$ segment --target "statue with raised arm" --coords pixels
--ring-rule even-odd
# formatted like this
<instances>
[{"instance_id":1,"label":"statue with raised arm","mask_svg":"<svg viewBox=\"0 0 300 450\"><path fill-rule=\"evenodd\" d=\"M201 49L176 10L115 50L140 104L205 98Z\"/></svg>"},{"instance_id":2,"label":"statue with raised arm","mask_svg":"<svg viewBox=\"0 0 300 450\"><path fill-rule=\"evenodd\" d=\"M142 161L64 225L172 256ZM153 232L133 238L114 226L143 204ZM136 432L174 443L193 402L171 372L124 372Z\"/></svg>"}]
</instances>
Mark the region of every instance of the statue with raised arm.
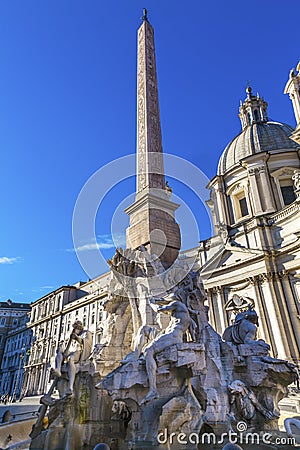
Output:
<instances>
[{"instance_id":1,"label":"statue with raised arm","mask_svg":"<svg viewBox=\"0 0 300 450\"><path fill-rule=\"evenodd\" d=\"M92 333L89 331L84 329L82 322L78 319L73 325L73 330L66 348L63 352L62 348L59 348L57 352L55 368L52 371L53 375L59 378L61 377L61 370L64 360L67 360L67 371L69 379L69 387L65 395L72 395L74 386L75 376L78 370L78 364L88 361L91 354L92 348L92 340L93 342Z\"/></svg>"},{"instance_id":2,"label":"statue with raised arm","mask_svg":"<svg viewBox=\"0 0 300 450\"><path fill-rule=\"evenodd\" d=\"M145 360L149 384L149 391L145 398L143 399L142 404L146 403L159 397L159 394L157 390L156 377L157 364L155 358L156 354L173 345L178 344L183 342L183 338L190 325L191 319L187 308L180 300L179 302L173 294L164 299L157 299L154 304L150 303L154 310L158 313L162 312L171 316L169 324L162 334L159 335L155 338L144 348L143 353Z\"/></svg>"}]
</instances>

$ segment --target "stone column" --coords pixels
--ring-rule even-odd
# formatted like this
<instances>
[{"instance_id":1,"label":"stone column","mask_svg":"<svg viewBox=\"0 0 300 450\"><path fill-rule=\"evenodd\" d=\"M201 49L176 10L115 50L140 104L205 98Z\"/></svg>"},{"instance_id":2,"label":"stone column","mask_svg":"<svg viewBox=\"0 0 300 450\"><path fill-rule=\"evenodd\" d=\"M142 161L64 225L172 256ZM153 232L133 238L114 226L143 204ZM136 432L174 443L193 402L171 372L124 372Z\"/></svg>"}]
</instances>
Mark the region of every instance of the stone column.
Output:
<instances>
[{"instance_id":1,"label":"stone column","mask_svg":"<svg viewBox=\"0 0 300 450\"><path fill-rule=\"evenodd\" d=\"M259 282L257 277L251 277L249 280L252 286L253 290L253 295L255 306L255 310L256 308L259 318L259 325L258 332L262 339L266 341L267 343L271 343L270 334L269 336L268 328L268 324L266 321L266 314L264 310L264 306L262 300L261 295L258 284Z\"/></svg>"},{"instance_id":2,"label":"stone column","mask_svg":"<svg viewBox=\"0 0 300 450\"><path fill-rule=\"evenodd\" d=\"M260 278L261 280L261 285L265 300L266 308L266 313L269 318L270 330L269 328L270 335L274 349L275 357L283 359L287 358L289 354L289 350L288 343L285 337L285 328L281 318L282 312L278 306L278 304L272 299L277 299L276 293L274 289L273 280L273 275L268 273L269 274L262 274Z\"/></svg>"},{"instance_id":3,"label":"stone column","mask_svg":"<svg viewBox=\"0 0 300 450\"><path fill-rule=\"evenodd\" d=\"M278 273L274 275L275 284L274 289L276 286L278 291L277 300L278 304L281 311L281 320L284 325L285 337L287 341L288 345L288 349L290 353L287 357L294 359L298 353L298 347L295 338L291 321L291 317L289 313L289 310L286 299L281 282L281 277Z\"/></svg>"},{"instance_id":4,"label":"stone column","mask_svg":"<svg viewBox=\"0 0 300 450\"><path fill-rule=\"evenodd\" d=\"M220 327L221 328L220 332L223 333L226 327L226 324L224 314L224 310L225 306L223 300L222 292L222 288L221 287L217 287L216 289L217 299L218 313L219 311Z\"/></svg>"},{"instance_id":5,"label":"stone column","mask_svg":"<svg viewBox=\"0 0 300 450\"><path fill-rule=\"evenodd\" d=\"M36 386L36 381L37 383L36 376L36 367L32 368L31 368L30 372L29 385L28 392L31 394L29 395L37 394L34 391L34 386Z\"/></svg>"},{"instance_id":6,"label":"stone column","mask_svg":"<svg viewBox=\"0 0 300 450\"><path fill-rule=\"evenodd\" d=\"M209 316L210 322L213 328L217 328L215 316L215 310L213 298L213 293L212 289L208 289L207 294L209 310Z\"/></svg>"},{"instance_id":7,"label":"stone column","mask_svg":"<svg viewBox=\"0 0 300 450\"><path fill-rule=\"evenodd\" d=\"M267 169L265 165L263 165L258 167L258 170L261 182L262 188L262 193L265 204L266 212L272 212L275 210L273 198L271 192L269 181L267 175Z\"/></svg>"},{"instance_id":8,"label":"stone column","mask_svg":"<svg viewBox=\"0 0 300 450\"><path fill-rule=\"evenodd\" d=\"M37 386L37 393L38 395L43 393L43 364L39 364L37 367L37 377L38 381Z\"/></svg>"},{"instance_id":9,"label":"stone column","mask_svg":"<svg viewBox=\"0 0 300 450\"><path fill-rule=\"evenodd\" d=\"M222 190L218 185L215 189L217 206L218 212L218 216L220 224L221 223L227 224L228 223L228 219L226 216L225 208L224 207L224 203L226 200L224 199L224 195Z\"/></svg>"},{"instance_id":10,"label":"stone column","mask_svg":"<svg viewBox=\"0 0 300 450\"><path fill-rule=\"evenodd\" d=\"M300 327L299 312L297 306L297 301L294 297L290 284L289 275L287 271L283 271L279 273L284 293L284 296L289 313L289 316L291 321L294 338L296 353L296 359L300 360Z\"/></svg>"},{"instance_id":11,"label":"stone column","mask_svg":"<svg viewBox=\"0 0 300 450\"><path fill-rule=\"evenodd\" d=\"M260 195L258 189L256 177L256 173L257 169L254 167L248 169L250 188L252 199L252 206L254 214L258 215L263 213L263 211L260 199Z\"/></svg>"},{"instance_id":12,"label":"stone column","mask_svg":"<svg viewBox=\"0 0 300 450\"><path fill-rule=\"evenodd\" d=\"M24 374L23 383L21 391L24 395L25 396L27 395L29 383L30 373L31 369L28 367L27 366L24 370Z\"/></svg>"}]
</instances>

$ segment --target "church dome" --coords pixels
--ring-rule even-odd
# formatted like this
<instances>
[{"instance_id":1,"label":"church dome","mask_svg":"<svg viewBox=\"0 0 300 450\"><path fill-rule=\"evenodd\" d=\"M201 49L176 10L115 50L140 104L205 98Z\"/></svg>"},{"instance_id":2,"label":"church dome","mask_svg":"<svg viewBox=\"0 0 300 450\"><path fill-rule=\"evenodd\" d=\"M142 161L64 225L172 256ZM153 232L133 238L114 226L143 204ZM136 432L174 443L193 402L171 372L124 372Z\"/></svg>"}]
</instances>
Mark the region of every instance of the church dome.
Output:
<instances>
[{"instance_id":1,"label":"church dome","mask_svg":"<svg viewBox=\"0 0 300 450\"><path fill-rule=\"evenodd\" d=\"M222 175L225 173L241 160L242 160L249 156L262 152L270 152L282 150L297 149L298 145L290 139L290 137L294 130L292 127L286 124L277 122L267 122L254 123L248 126L237 136L231 141L225 149L219 161L218 170L218 175Z\"/></svg>"},{"instance_id":2,"label":"church dome","mask_svg":"<svg viewBox=\"0 0 300 450\"><path fill-rule=\"evenodd\" d=\"M240 106L240 112L239 116L241 120L243 129L240 134L233 139L226 147L219 161L218 170L218 175L224 174L240 161L252 155L263 152L274 152L297 149L298 145L289 138L295 129L286 124L267 120L267 104L257 93L257 96L252 95L252 90L248 86L246 100Z\"/></svg>"}]
</instances>

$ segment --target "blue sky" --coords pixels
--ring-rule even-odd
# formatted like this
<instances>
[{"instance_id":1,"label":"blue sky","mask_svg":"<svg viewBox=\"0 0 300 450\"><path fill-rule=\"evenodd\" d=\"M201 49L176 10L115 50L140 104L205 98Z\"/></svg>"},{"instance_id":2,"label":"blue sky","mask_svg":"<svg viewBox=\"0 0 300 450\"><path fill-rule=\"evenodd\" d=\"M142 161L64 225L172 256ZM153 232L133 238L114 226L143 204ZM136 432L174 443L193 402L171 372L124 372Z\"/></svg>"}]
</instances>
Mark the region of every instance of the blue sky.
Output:
<instances>
[{"instance_id":1,"label":"blue sky","mask_svg":"<svg viewBox=\"0 0 300 450\"><path fill-rule=\"evenodd\" d=\"M148 8L149 19L155 30L155 38L164 151L182 157L199 167L209 179L215 175L218 160L225 146L241 129L237 115L239 100L244 99L247 82L269 102L269 118L296 125L290 101L283 91L290 70L300 59L299 34L299 1L255 1L250 2L230 1L200 2L196 0L184 1L114 0L109 1L57 0L13 0L0 3L0 144L1 154L0 299L29 302L64 284L72 284L88 277L79 264L72 242L72 216L77 197L87 180L99 169L112 161L135 152L136 126L136 33L144 7ZM127 219L121 211L131 199L124 200L135 190L135 180L131 177L112 187L103 200L97 213L96 232L104 257L109 257L113 251L111 222L117 238L122 238ZM198 224L201 240L210 236L210 222L204 207L188 186L170 179L175 192L190 208ZM182 225L184 247L197 246L197 235L189 233L188 224L184 224L184 214L178 211L178 220ZM99 275L106 267L99 259ZM113 220L116 209L118 220Z\"/></svg>"}]
</instances>

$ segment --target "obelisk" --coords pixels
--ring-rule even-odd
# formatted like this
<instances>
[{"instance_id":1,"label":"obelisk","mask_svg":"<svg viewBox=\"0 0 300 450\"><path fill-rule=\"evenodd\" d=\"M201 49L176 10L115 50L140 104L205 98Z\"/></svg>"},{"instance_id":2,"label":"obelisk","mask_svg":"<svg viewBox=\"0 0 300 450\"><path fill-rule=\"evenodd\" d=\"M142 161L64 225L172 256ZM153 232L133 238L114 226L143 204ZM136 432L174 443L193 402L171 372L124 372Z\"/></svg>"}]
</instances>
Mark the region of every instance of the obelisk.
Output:
<instances>
[{"instance_id":1,"label":"obelisk","mask_svg":"<svg viewBox=\"0 0 300 450\"><path fill-rule=\"evenodd\" d=\"M165 183L161 128L160 119L154 38L154 31L147 18L147 11L144 10L143 21L138 31L137 93L137 150L136 175L137 181L135 202L125 210L130 217L130 225L127 229L126 238L126 244L127 248L139 249L142 245L152 254L157 255L165 267L169 267L177 258L181 245L180 229L174 218L174 211L180 206L170 200L171 190Z\"/></svg>"}]
</instances>

